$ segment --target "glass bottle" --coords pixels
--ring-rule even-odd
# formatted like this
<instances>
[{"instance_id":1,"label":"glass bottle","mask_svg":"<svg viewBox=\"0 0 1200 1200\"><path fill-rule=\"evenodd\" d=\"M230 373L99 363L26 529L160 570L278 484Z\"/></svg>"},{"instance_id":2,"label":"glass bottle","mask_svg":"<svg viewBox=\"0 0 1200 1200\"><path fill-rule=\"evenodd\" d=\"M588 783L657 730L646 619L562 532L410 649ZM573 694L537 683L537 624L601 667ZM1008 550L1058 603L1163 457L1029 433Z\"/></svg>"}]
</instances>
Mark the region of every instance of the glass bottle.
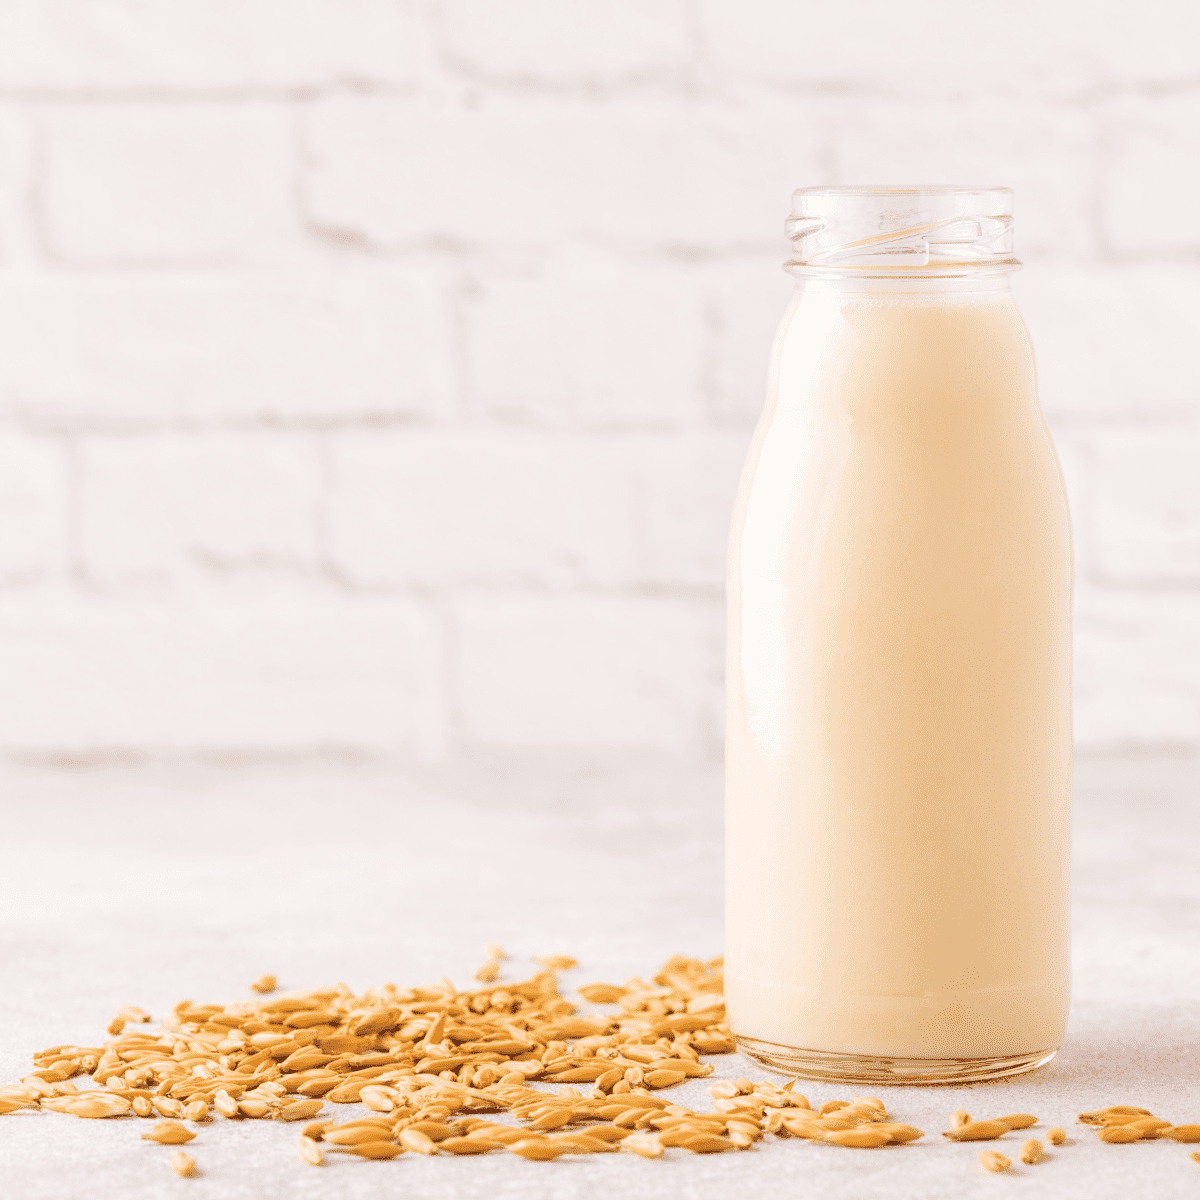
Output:
<instances>
[{"instance_id":1,"label":"glass bottle","mask_svg":"<svg viewBox=\"0 0 1200 1200\"><path fill-rule=\"evenodd\" d=\"M727 871L726 997L730 1024L742 1051L771 1067L808 1078L877 1083L966 1082L1018 1073L1048 1062L1062 1042L1069 1002L1072 547L1067 501L1056 454L1040 408L1031 342L1010 292L1013 193L1006 188L850 187L798 189L788 225L797 287L774 342L766 403L748 455L735 505L728 558Z\"/></svg>"}]
</instances>

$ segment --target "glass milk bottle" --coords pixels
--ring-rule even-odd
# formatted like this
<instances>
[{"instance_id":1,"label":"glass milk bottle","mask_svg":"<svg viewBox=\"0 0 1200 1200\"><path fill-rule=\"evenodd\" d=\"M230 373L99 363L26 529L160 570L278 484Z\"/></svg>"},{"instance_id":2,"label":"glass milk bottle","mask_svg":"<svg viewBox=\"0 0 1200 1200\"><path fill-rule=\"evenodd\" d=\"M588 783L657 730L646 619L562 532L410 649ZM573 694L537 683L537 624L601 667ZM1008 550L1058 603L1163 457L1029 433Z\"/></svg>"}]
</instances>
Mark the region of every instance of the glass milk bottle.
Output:
<instances>
[{"instance_id":1,"label":"glass milk bottle","mask_svg":"<svg viewBox=\"0 0 1200 1200\"><path fill-rule=\"evenodd\" d=\"M734 511L728 561L727 890L726 996L729 1019L741 1049L764 1064L807 1078L878 1083L964 1082L1013 1074L1045 1064L1061 1044L1069 1005L1072 549L1067 502L1056 454L1039 405L1032 345L1012 296L1012 192L1005 188L851 187L799 189L789 224L797 288L775 338L765 407L746 462Z\"/></svg>"}]
</instances>

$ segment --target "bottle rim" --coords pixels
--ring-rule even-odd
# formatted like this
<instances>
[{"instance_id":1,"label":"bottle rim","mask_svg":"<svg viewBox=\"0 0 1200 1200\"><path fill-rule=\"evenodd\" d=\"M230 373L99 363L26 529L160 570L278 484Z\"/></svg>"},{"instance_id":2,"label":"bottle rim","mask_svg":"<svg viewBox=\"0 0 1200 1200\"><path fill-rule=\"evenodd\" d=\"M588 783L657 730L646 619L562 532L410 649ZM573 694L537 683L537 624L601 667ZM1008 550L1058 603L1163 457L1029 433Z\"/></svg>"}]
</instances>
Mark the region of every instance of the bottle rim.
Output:
<instances>
[{"instance_id":1,"label":"bottle rim","mask_svg":"<svg viewBox=\"0 0 1200 1200\"><path fill-rule=\"evenodd\" d=\"M1004 186L923 184L919 185L824 185L795 189L785 231L795 249L784 268L796 274L902 277L954 276L1015 271L1022 265L1013 255L1013 189Z\"/></svg>"}]
</instances>

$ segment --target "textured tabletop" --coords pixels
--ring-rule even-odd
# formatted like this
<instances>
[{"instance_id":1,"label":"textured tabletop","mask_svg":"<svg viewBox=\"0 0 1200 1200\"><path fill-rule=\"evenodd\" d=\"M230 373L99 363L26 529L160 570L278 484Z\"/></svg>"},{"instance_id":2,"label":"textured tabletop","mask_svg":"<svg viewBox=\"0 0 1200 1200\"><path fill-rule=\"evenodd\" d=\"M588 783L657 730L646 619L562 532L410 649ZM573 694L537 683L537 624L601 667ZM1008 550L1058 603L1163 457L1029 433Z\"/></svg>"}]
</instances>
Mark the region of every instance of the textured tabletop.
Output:
<instances>
[{"instance_id":1,"label":"textured tabletop","mask_svg":"<svg viewBox=\"0 0 1200 1200\"><path fill-rule=\"evenodd\" d=\"M0 927L0 1082L26 1073L32 1051L68 1041L95 1044L117 1005L138 1004L160 1017L176 1002L247 999L246 983L268 970L288 989L344 980L357 990L378 982L425 983L445 974L464 986L480 963L485 939L499 940L513 953L512 977L529 965L516 956L568 952L582 962L561 987L649 974L672 952L712 956L721 949L721 829L718 781L713 776L649 779L599 775L588 789L468 780L449 795L382 769L320 767L305 770L112 767L75 773L6 769L0 776L2 919ZM1067 1043L1049 1067L1014 1080L965 1088L891 1088L880 1092L896 1120L921 1126L925 1140L885 1151L857 1151L769 1137L748 1152L701 1156L674 1149L659 1161L616 1153L537 1164L507 1154L368 1162L341 1157L315 1170L297 1157L295 1125L211 1121L188 1147L202 1173L185 1181L170 1173L167 1148L139 1140L146 1124L27 1114L0 1117L0 1170L5 1198L214 1197L580 1197L609 1194L637 1197L798 1196L964 1198L1019 1186L1028 1197L1191 1197L1200 1194L1200 1166L1177 1144L1104 1145L1074 1121L1082 1110L1117 1103L1138 1104L1179 1123L1200 1121L1200 775L1192 758L1081 761L1076 786L1074 1000ZM1013 1159L1021 1182L981 1171L977 1146L950 1144L939 1136L959 1107L978 1117L1026 1110L1068 1131L1068 1142L1034 1167L1019 1164L1020 1133L993 1144ZM763 1077L763 1072L737 1056L714 1058L716 1077ZM816 1104L857 1090L806 1082L798 1087ZM708 1109L706 1079L666 1094Z\"/></svg>"}]
</instances>

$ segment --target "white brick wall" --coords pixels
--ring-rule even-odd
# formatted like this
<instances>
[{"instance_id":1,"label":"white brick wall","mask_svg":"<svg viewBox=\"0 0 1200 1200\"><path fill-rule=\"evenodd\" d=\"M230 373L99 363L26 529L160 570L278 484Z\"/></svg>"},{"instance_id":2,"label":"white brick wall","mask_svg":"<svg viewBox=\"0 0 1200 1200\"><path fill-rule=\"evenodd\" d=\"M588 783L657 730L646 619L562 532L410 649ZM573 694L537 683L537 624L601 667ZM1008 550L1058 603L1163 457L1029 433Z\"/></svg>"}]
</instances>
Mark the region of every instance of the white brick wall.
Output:
<instances>
[{"instance_id":1,"label":"white brick wall","mask_svg":"<svg viewBox=\"0 0 1200 1200\"><path fill-rule=\"evenodd\" d=\"M1200 187L1200 95L1191 89L1184 94L1148 97L1138 95L1117 97L1104 111L1110 142L1103 169L1103 234L1114 251L1135 255L1144 253L1170 259L1181 251L1200 252L1200 231L1197 226L1194 202L1189 199ZM1193 34L1193 49L1200 31L1200 16Z\"/></svg>"},{"instance_id":2,"label":"white brick wall","mask_svg":"<svg viewBox=\"0 0 1200 1200\"><path fill-rule=\"evenodd\" d=\"M609 0L605 3L571 4L555 0L508 0L502 5L489 0L449 0L436 10L435 34L449 64L470 77L497 83L533 83L571 87L625 84L680 76L688 64L687 6L683 0Z\"/></svg>"},{"instance_id":3,"label":"white brick wall","mask_svg":"<svg viewBox=\"0 0 1200 1200\"><path fill-rule=\"evenodd\" d=\"M435 244L488 251L522 246L547 252L581 243L658 258L687 251L691 259L755 247L771 255L777 268L780 224L794 180L820 172L827 133L807 110L803 117L769 98L724 105L669 96L616 95L601 100L571 93L561 97L498 88L488 103L472 103L474 88L453 107L440 98L335 96L313 103L305 124L307 208L317 226L357 237L383 249L408 249Z\"/></svg>"},{"instance_id":4,"label":"white brick wall","mask_svg":"<svg viewBox=\"0 0 1200 1200\"><path fill-rule=\"evenodd\" d=\"M356 586L372 588L471 586L622 586L635 579L638 544L638 498L632 447L623 439L486 429L354 432L332 439L328 520L330 555L336 570Z\"/></svg>"},{"instance_id":5,"label":"white brick wall","mask_svg":"<svg viewBox=\"0 0 1200 1200\"><path fill-rule=\"evenodd\" d=\"M317 567L318 552L315 521L323 483L319 448L311 434L254 433L157 434L87 438L79 453L80 511L78 526L80 564L88 580L105 587L170 584L188 571L210 572L265 571L288 575L312 576Z\"/></svg>"},{"instance_id":6,"label":"white brick wall","mask_svg":"<svg viewBox=\"0 0 1200 1200\"><path fill-rule=\"evenodd\" d=\"M118 102L56 109L41 117L44 166L38 210L49 256L61 262L90 265L131 263L183 265L196 262L229 263L265 253L296 236L299 221L292 200L294 158L291 116L284 105L186 103L155 106Z\"/></svg>"},{"instance_id":7,"label":"white brick wall","mask_svg":"<svg viewBox=\"0 0 1200 1200\"><path fill-rule=\"evenodd\" d=\"M1043 408L1053 421L1088 424L1127 421L1166 416L1191 419L1200 407L1200 382L1194 370L1194 347L1200 337L1200 310L1196 292L1200 271L1187 260L1159 265L1035 262L1015 278L1014 287L1034 340Z\"/></svg>"},{"instance_id":8,"label":"white brick wall","mask_svg":"<svg viewBox=\"0 0 1200 1200\"><path fill-rule=\"evenodd\" d=\"M1200 468L1200 437L1194 423L1164 422L1139 428L1096 431L1091 440L1095 483L1093 504L1094 544L1097 573L1106 581L1125 585L1200 584L1200 507L1194 502Z\"/></svg>"},{"instance_id":9,"label":"white brick wall","mask_svg":"<svg viewBox=\"0 0 1200 1200\"><path fill-rule=\"evenodd\" d=\"M929 95L948 101L965 93L1022 91L1050 99L1088 92L1100 85L1189 84L1195 82L1197 13L1185 0L1166 0L1140 9L1118 0L1097 0L1083 9L1070 4L1045 4L1040 0L1010 0L999 20L996 10L960 4L958 0L923 0L919 5L899 6L888 0L861 0L844 4L799 4L784 0L699 0L701 34L708 51L727 72L771 86L805 89L834 84L854 90Z\"/></svg>"},{"instance_id":10,"label":"white brick wall","mask_svg":"<svg viewBox=\"0 0 1200 1200\"><path fill-rule=\"evenodd\" d=\"M543 274L492 276L480 280L464 303L465 362L468 405L473 412L503 420L596 427L694 426L703 419L702 390L706 351L701 309L702 297L689 274L661 265L655 270L603 267L584 256L586 262Z\"/></svg>"},{"instance_id":11,"label":"white brick wall","mask_svg":"<svg viewBox=\"0 0 1200 1200\"><path fill-rule=\"evenodd\" d=\"M0 754L51 761L114 755L383 755L435 773L465 763L556 766L714 770L720 756L723 552L730 498L762 394L768 348L788 291L780 226L795 185L877 179L992 180L1018 187L1019 297L1036 344L1041 385L1074 507L1078 580L1077 735L1082 749L1200 745L1200 227L1193 212L1200 159L1200 9L1185 0L1140 7L1104 0L1088 9L1018 0L1004 12L943 1L822 5L747 0L3 0L0 4Z\"/></svg>"},{"instance_id":12,"label":"white brick wall","mask_svg":"<svg viewBox=\"0 0 1200 1200\"><path fill-rule=\"evenodd\" d=\"M1020 253L1024 258L1086 255L1095 249L1095 232L1087 215L1094 180L1079 166L1092 156L1097 133L1093 114L1079 106L1050 104L1024 96L1010 96L967 98L953 105L936 98L896 101L882 108L875 100L862 100L842 105L841 126L831 148L832 176L838 180L891 179L1001 181L1018 193L1017 234Z\"/></svg>"},{"instance_id":13,"label":"white brick wall","mask_svg":"<svg viewBox=\"0 0 1200 1200\"><path fill-rule=\"evenodd\" d=\"M12 419L71 428L149 427L166 430L196 425L358 423L449 415L456 379L448 283L440 270L317 258L273 270L0 272L0 412Z\"/></svg>"},{"instance_id":14,"label":"white brick wall","mask_svg":"<svg viewBox=\"0 0 1200 1200\"><path fill-rule=\"evenodd\" d=\"M16 583L50 579L66 567L70 470L68 457L58 439L3 431L0 435L0 579Z\"/></svg>"},{"instance_id":15,"label":"white brick wall","mask_svg":"<svg viewBox=\"0 0 1200 1200\"><path fill-rule=\"evenodd\" d=\"M236 757L331 753L348 756L391 754L419 763L444 757L447 745L443 633L438 615L420 601L346 596L329 588L293 586L261 586L251 581L206 586L184 594L153 597L57 590L13 595L0 602L0 649L6 678L0 692L0 722L8 755L42 758L123 755L144 751Z\"/></svg>"},{"instance_id":16,"label":"white brick wall","mask_svg":"<svg viewBox=\"0 0 1200 1200\"><path fill-rule=\"evenodd\" d=\"M423 30L416 17L417 4L396 0L149 0L5 0L0 7L0 79L5 87L40 95L64 91L126 94L160 89L172 92L196 90L249 92L354 84L394 86L412 83L420 70Z\"/></svg>"},{"instance_id":17,"label":"white brick wall","mask_svg":"<svg viewBox=\"0 0 1200 1200\"><path fill-rule=\"evenodd\" d=\"M465 744L495 753L576 751L587 757L636 755L644 759L711 759L721 700L719 662L724 627L718 604L635 598L530 597L495 594L465 600L457 607L456 675Z\"/></svg>"}]
</instances>

